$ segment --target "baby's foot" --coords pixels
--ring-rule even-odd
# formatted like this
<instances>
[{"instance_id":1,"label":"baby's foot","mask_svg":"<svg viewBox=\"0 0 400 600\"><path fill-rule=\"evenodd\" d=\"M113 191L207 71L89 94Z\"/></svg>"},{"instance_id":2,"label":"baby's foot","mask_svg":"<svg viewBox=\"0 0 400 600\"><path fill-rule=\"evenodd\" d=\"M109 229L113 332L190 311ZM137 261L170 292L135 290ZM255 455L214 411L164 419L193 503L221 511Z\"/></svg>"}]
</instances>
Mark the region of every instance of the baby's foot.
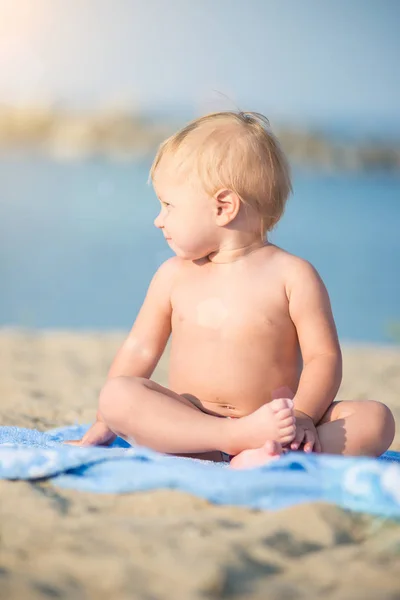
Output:
<instances>
[{"instance_id":1,"label":"baby's foot","mask_svg":"<svg viewBox=\"0 0 400 600\"><path fill-rule=\"evenodd\" d=\"M283 445L290 443L295 438L295 419L293 411L293 400L285 398L281 398L272 401L262 406L254 412L247 416L238 419L235 425L235 434L237 446L231 454L237 454L245 450L252 449L260 449L269 440L278 442Z\"/></svg>"},{"instance_id":2,"label":"baby's foot","mask_svg":"<svg viewBox=\"0 0 400 600\"><path fill-rule=\"evenodd\" d=\"M268 441L260 448L245 450L234 457L230 462L230 467L236 469L241 469L254 468L261 466L279 458L283 451L280 442Z\"/></svg>"}]
</instances>

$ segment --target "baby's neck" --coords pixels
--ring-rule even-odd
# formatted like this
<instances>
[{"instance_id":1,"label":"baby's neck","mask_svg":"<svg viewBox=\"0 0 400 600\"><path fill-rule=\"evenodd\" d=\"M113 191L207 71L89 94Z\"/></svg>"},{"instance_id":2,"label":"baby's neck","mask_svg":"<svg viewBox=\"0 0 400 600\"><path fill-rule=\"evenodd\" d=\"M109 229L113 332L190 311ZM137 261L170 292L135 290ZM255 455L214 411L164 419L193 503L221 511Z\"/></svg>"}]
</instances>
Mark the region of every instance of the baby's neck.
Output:
<instances>
[{"instance_id":1,"label":"baby's neck","mask_svg":"<svg viewBox=\"0 0 400 600\"><path fill-rule=\"evenodd\" d=\"M262 240L258 239L246 244L235 244L229 247L222 247L207 256L207 260L215 264L231 263L241 259L255 251L271 244L266 240Z\"/></svg>"}]
</instances>

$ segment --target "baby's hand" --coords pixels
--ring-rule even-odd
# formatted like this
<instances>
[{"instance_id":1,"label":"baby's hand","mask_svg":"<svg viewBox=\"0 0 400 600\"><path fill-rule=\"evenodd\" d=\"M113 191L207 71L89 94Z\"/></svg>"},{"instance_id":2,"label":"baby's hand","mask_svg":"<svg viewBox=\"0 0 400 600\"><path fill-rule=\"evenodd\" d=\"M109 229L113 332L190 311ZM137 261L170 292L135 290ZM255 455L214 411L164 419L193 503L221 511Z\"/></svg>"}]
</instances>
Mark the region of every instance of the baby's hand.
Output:
<instances>
[{"instance_id":1,"label":"baby's hand","mask_svg":"<svg viewBox=\"0 0 400 600\"><path fill-rule=\"evenodd\" d=\"M114 441L117 436L101 421L97 420L92 426L80 440L68 440L63 442L66 444L78 446L108 446Z\"/></svg>"},{"instance_id":2,"label":"baby's hand","mask_svg":"<svg viewBox=\"0 0 400 600\"><path fill-rule=\"evenodd\" d=\"M303 443L304 445L304 451L308 453L313 451L317 452L321 452L322 450L320 442L316 428L311 418L300 411L294 410L294 414L296 421L296 434L294 439L290 445L290 450L298 450Z\"/></svg>"},{"instance_id":3,"label":"baby's hand","mask_svg":"<svg viewBox=\"0 0 400 600\"><path fill-rule=\"evenodd\" d=\"M84 439L79 439L81 440L66 440L62 442L65 444L79 446L80 446L84 445L83 440Z\"/></svg>"}]
</instances>

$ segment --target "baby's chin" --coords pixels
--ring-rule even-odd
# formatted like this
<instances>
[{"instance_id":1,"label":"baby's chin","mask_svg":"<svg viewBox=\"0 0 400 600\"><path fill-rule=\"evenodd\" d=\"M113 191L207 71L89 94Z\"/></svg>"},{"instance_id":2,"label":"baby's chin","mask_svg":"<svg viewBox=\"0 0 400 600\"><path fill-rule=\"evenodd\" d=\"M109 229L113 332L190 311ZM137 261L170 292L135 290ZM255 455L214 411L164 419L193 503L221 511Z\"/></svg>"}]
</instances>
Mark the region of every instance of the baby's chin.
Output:
<instances>
[{"instance_id":1,"label":"baby's chin","mask_svg":"<svg viewBox=\"0 0 400 600\"><path fill-rule=\"evenodd\" d=\"M210 253L209 251L203 250L204 251L198 250L182 249L173 243L172 240L167 240L169 245L176 255L180 258L184 260L195 261L199 261L207 259Z\"/></svg>"}]
</instances>

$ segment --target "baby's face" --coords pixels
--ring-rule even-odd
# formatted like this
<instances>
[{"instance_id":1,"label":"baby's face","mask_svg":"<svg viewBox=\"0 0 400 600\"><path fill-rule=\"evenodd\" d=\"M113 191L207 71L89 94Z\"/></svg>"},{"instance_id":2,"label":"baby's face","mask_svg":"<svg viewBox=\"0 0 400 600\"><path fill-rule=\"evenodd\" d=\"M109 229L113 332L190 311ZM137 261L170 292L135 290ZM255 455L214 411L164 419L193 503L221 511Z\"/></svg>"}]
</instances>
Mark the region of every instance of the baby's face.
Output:
<instances>
[{"instance_id":1,"label":"baby's face","mask_svg":"<svg viewBox=\"0 0 400 600\"><path fill-rule=\"evenodd\" d=\"M200 185L188 180L173 180L165 171L160 169L161 173L157 172L154 182L154 188L161 205L160 212L154 222L155 226L161 230L168 243L177 256L190 260L197 260L206 256L218 248L218 228L215 223L215 209L213 199L202 189Z\"/></svg>"}]
</instances>

